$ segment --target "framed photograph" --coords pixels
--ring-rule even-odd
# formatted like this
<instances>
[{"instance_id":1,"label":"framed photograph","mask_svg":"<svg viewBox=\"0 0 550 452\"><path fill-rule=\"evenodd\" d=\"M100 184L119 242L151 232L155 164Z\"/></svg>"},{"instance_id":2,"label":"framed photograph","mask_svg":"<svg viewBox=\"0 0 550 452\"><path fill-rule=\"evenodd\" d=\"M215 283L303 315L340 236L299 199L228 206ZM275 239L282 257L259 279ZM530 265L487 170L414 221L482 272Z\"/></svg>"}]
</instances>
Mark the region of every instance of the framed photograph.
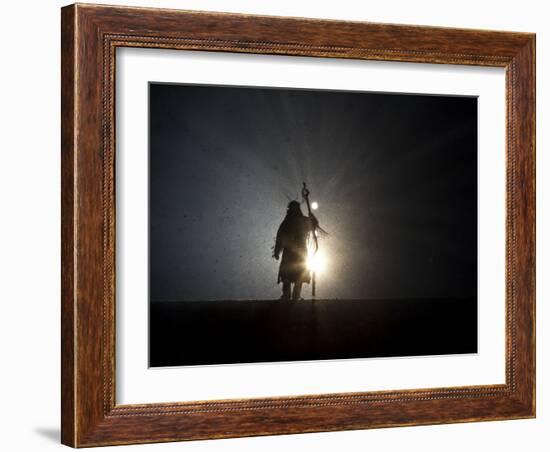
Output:
<instances>
[{"instance_id":1,"label":"framed photograph","mask_svg":"<svg viewBox=\"0 0 550 452\"><path fill-rule=\"evenodd\" d=\"M523 418L535 417L535 38L534 34L75 4L62 8L62 443L78 447Z\"/></svg>"}]
</instances>

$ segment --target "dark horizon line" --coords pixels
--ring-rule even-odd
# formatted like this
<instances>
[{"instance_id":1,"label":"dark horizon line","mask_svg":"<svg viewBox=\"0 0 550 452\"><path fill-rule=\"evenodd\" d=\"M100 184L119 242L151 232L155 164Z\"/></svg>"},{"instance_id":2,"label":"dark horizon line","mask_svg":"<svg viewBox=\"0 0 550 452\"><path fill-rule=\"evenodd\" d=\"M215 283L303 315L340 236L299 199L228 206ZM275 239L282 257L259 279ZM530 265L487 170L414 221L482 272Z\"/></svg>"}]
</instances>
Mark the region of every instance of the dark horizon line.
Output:
<instances>
[{"instance_id":1,"label":"dark horizon line","mask_svg":"<svg viewBox=\"0 0 550 452\"><path fill-rule=\"evenodd\" d=\"M314 298L308 297L301 300L282 300L277 298L267 299L215 299L193 300L148 300L152 303L179 303L216 302L260 302L277 301L298 303L304 301L386 301L384 300L393 301L397 300L404 301L410 301L445 300L470 300L474 298L478 299L477 295L470 297L444 296L440 297L391 297L355 298L324 298L318 297Z\"/></svg>"}]
</instances>

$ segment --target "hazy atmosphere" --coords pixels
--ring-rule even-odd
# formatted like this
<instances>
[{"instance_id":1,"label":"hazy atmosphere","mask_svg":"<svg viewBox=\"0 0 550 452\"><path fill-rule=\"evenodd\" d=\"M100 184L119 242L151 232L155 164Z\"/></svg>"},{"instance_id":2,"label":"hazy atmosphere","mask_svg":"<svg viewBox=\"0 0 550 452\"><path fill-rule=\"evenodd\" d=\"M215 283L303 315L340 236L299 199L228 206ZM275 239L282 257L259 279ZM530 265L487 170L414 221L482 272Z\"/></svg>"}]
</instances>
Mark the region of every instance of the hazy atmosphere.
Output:
<instances>
[{"instance_id":1,"label":"hazy atmosphere","mask_svg":"<svg viewBox=\"0 0 550 452\"><path fill-rule=\"evenodd\" d=\"M150 292L152 301L218 300L241 299L264 300L280 297L277 275L278 262L271 258L275 235L291 199L301 200L302 181L306 181L311 191L311 200L319 203L316 215L329 236L320 241L320 251L326 258L326 269L317 276L317 297L327 299L475 297L477 289L477 102L476 98L276 89L150 84ZM309 297L310 287L305 285L302 296Z\"/></svg>"}]
</instances>

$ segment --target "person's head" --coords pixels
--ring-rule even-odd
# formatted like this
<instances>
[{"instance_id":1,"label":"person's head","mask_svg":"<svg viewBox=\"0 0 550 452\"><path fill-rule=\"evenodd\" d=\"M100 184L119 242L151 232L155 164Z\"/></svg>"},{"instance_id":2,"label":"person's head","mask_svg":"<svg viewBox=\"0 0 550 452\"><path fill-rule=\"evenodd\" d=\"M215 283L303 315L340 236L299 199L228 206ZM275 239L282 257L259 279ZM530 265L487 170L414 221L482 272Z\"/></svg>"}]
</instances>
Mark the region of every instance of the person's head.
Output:
<instances>
[{"instance_id":1,"label":"person's head","mask_svg":"<svg viewBox=\"0 0 550 452\"><path fill-rule=\"evenodd\" d=\"M289 203L287 209L287 215L292 216L301 216L303 215L300 207L300 203L298 201L294 200L290 202Z\"/></svg>"}]
</instances>

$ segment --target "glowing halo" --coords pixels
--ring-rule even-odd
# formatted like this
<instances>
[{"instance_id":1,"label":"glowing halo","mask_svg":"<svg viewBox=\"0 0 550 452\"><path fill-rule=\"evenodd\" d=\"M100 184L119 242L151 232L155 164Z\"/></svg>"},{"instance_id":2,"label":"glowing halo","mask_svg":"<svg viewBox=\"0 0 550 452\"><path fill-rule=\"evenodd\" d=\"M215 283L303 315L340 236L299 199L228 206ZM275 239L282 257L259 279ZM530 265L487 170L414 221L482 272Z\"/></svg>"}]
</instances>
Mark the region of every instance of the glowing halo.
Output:
<instances>
[{"instance_id":1,"label":"glowing halo","mask_svg":"<svg viewBox=\"0 0 550 452\"><path fill-rule=\"evenodd\" d=\"M313 251L309 251L306 263L308 270L309 270L318 274L322 273L325 271L327 264L327 260L324 254L320 251L313 253Z\"/></svg>"}]
</instances>

